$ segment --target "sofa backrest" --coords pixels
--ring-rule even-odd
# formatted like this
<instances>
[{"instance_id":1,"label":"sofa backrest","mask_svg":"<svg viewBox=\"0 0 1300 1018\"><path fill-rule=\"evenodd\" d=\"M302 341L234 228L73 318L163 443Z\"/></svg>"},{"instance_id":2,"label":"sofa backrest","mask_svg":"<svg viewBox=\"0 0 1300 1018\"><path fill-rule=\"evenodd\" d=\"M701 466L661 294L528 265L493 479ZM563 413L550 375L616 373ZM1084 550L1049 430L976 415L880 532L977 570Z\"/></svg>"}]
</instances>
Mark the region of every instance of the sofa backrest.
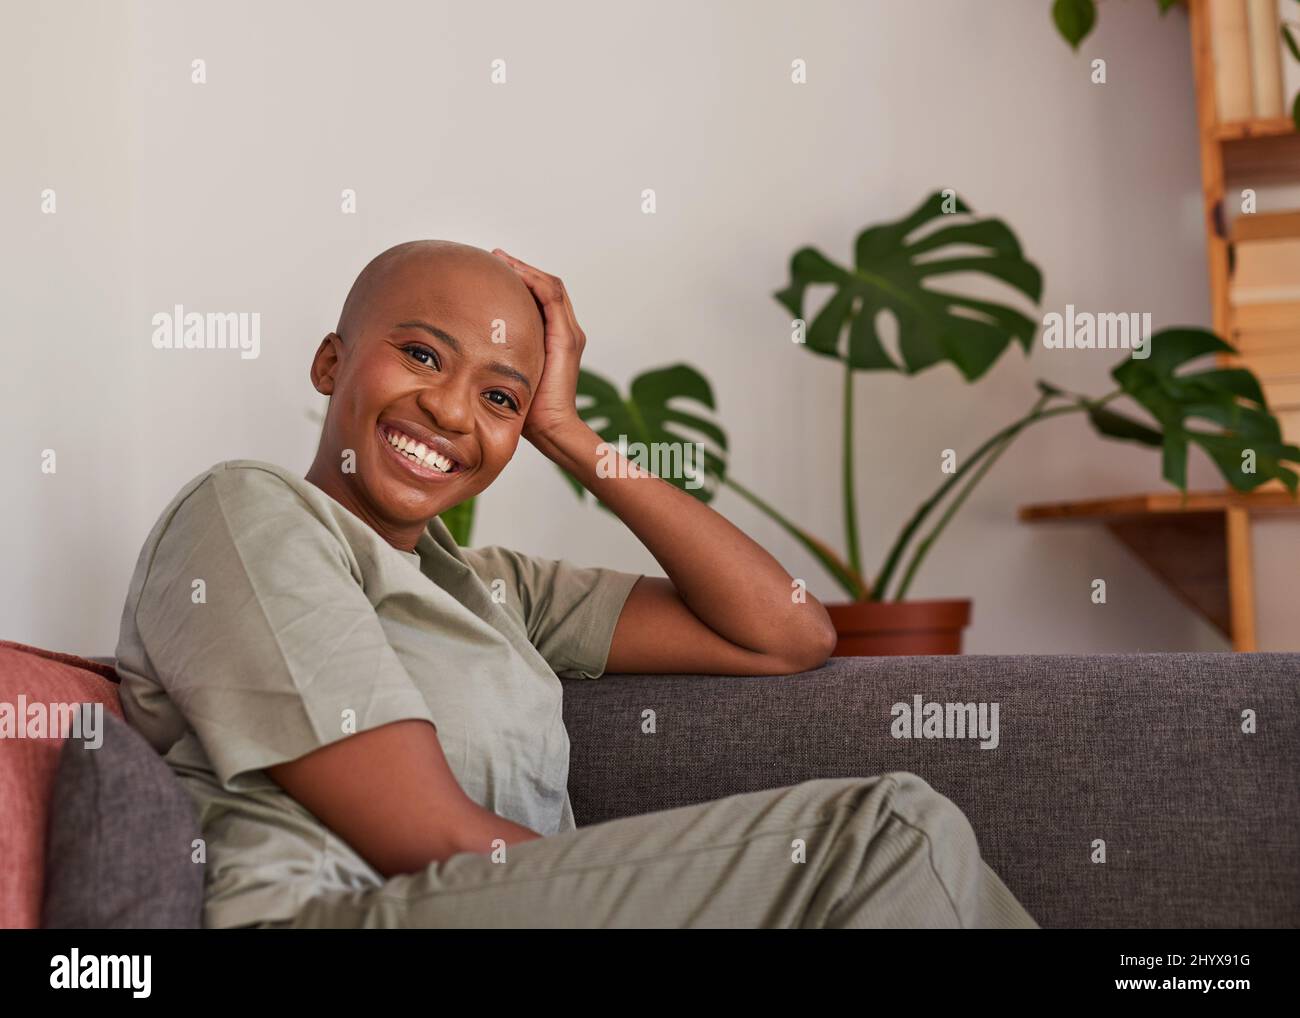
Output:
<instances>
[{"instance_id":1,"label":"sofa backrest","mask_svg":"<svg viewBox=\"0 0 1300 1018\"><path fill-rule=\"evenodd\" d=\"M834 658L823 668L797 676L605 675L597 681L564 678L564 718L571 742L568 788L578 826L816 778L866 776L904 770L920 776L966 812L989 864L1043 928L1116 928L1297 927L1300 918L1300 653L1146 653L1087 655L988 655ZM917 720L916 699L929 703L999 706L996 748L974 737L919 737L899 719ZM655 710L656 731L647 734L642 717Z\"/></svg>"}]
</instances>

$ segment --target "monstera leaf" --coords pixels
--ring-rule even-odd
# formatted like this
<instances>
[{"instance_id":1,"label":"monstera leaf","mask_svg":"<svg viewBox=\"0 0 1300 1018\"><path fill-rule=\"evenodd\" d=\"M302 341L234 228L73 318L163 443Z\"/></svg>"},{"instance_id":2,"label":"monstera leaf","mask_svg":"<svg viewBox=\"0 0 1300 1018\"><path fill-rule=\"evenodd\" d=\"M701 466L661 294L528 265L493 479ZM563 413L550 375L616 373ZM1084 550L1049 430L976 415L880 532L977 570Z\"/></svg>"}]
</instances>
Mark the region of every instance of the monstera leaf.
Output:
<instances>
[{"instance_id":1,"label":"monstera leaf","mask_svg":"<svg viewBox=\"0 0 1300 1018\"><path fill-rule=\"evenodd\" d=\"M577 389L579 415L608 443L616 447L622 438L630 448L641 442L648 451L654 445L660 454L672 453L671 466L692 465L701 471L697 478L687 477L682 469L665 470L662 465L655 473L708 504L725 474L726 435L708 416L669 404L676 400L694 402L710 412L715 409L710 385L700 373L684 363L642 373L632 381L628 398L624 399L610 382L584 369L580 371ZM581 498L587 493L580 483L565 471L565 476ZM652 469L656 464L642 460L642 465Z\"/></svg>"},{"instance_id":2,"label":"monstera leaf","mask_svg":"<svg viewBox=\"0 0 1300 1018\"><path fill-rule=\"evenodd\" d=\"M800 249L791 259L789 286L773 295L797 318L807 319L802 307L808 286L830 283L835 291L811 321L805 344L816 353L844 360L854 369L903 371L911 375L945 360L954 364L967 380L974 380L989 369L1014 337L1028 353L1037 327L1037 322L1010 306L923 286L932 277L962 272L978 273L1003 281L1038 303L1043 285L1039 270L1024 258L1015 235L1000 219L973 219L966 203L936 191L909 215L897 221L865 229L856 239L854 268L839 267L811 246ZM901 367L884 349L877 329L879 315L887 310L896 319ZM936 219L945 224L921 236L911 235ZM974 254L943 250L952 247L977 249ZM847 344L842 348L840 337L847 323ZM944 212L945 200L954 211Z\"/></svg>"},{"instance_id":3,"label":"monstera leaf","mask_svg":"<svg viewBox=\"0 0 1300 1018\"><path fill-rule=\"evenodd\" d=\"M1112 373L1124 393L1143 406L1160 425L1161 433L1108 408L1096 407L1088 413L1095 428L1107 436L1163 446L1163 477L1179 488L1185 489L1188 446L1193 443L1205 450L1234 489L1247 492L1272 479L1278 479L1295 495L1299 475L1283 463L1300 464L1300 447L1284 444L1276 419L1269 412L1257 379L1248 369L1218 368L1179 374L1178 369L1209 354L1234 352L1233 347L1205 330L1177 328L1160 331L1150 338L1150 355L1145 359L1126 358ZM1222 430L1199 430L1187 426L1190 419L1208 421ZM1253 451L1254 472L1246 472L1247 450Z\"/></svg>"}]
</instances>

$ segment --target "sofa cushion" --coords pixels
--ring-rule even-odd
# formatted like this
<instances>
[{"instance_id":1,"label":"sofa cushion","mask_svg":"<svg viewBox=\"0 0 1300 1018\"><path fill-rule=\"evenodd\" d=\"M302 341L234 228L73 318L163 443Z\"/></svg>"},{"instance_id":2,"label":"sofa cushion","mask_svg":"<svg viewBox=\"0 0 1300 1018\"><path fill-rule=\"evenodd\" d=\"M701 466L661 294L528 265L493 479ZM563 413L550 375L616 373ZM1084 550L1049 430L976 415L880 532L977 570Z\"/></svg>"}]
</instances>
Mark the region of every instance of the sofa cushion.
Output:
<instances>
[{"instance_id":1,"label":"sofa cushion","mask_svg":"<svg viewBox=\"0 0 1300 1018\"><path fill-rule=\"evenodd\" d=\"M117 693L117 676L112 668L82 658L7 641L0 642L0 723L17 725L0 739L0 848L0 928L31 928L39 925L43 890L48 807L64 739L47 725L43 733L30 721L60 706L101 703L104 717L122 715Z\"/></svg>"},{"instance_id":2,"label":"sofa cushion","mask_svg":"<svg viewBox=\"0 0 1300 1018\"><path fill-rule=\"evenodd\" d=\"M113 715L105 715L101 746L92 752L70 738L62 750L50 806L42 926L63 929L122 928L198 928L201 924L205 867L192 859L200 830L193 801L165 762L139 733Z\"/></svg>"}]
</instances>

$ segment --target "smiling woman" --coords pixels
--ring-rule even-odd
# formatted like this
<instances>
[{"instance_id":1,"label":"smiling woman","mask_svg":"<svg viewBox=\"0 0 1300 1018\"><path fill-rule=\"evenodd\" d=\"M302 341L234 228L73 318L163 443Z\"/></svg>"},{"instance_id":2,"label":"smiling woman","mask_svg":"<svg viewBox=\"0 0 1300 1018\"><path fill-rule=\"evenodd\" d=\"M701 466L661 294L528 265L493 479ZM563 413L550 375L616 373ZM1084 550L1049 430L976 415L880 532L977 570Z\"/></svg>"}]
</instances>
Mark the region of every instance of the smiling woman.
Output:
<instances>
[{"instance_id":1,"label":"smiling woman","mask_svg":"<svg viewBox=\"0 0 1300 1018\"><path fill-rule=\"evenodd\" d=\"M208 850L205 926L338 926L1035 925L981 858L969 825L953 804L910 773L813 781L578 830L567 793L568 751L559 677L594 679L609 671L781 675L821 666L836 641L825 609L763 549L702 502L625 460L608 470L610 450L576 413L575 394L584 338L562 282L506 254L441 241L419 241L393 247L365 266L311 362L310 381L329 401L318 448L306 477L255 459L221 462L183 486L145 540L127 598L116 656L124 714L164 756L199 804ZM522 435L620 517L668 575L657 577L530 556L506 547L460 548L438 515L489 487L510 460ZM791 866L790 844L808 857Z\"/></svg>"}]
</instances>

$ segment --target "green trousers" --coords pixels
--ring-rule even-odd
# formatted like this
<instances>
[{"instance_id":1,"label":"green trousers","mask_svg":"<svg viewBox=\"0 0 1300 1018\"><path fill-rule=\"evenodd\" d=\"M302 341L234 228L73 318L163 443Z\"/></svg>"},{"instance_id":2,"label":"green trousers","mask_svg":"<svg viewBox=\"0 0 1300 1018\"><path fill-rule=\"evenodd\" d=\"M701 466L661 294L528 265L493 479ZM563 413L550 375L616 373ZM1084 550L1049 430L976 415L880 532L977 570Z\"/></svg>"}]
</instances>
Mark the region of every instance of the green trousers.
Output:
<instances>
[{"instance_id":1,"label":"green trousers","mask_svg":"<svg viewBox=\"0 0 1300 1018\"><path fill-rule=\"evenodd\" d=\"M462 853L417 872L391 878L378 888L326 895L310 902L292 919L261 927L468 928L1039 928L981 856L974 833L961 810L913 773L893 772L878 777L821 779L583 827L578 830L508 846L505 862L484 854Z\"/></svg>"}]
</instances>

